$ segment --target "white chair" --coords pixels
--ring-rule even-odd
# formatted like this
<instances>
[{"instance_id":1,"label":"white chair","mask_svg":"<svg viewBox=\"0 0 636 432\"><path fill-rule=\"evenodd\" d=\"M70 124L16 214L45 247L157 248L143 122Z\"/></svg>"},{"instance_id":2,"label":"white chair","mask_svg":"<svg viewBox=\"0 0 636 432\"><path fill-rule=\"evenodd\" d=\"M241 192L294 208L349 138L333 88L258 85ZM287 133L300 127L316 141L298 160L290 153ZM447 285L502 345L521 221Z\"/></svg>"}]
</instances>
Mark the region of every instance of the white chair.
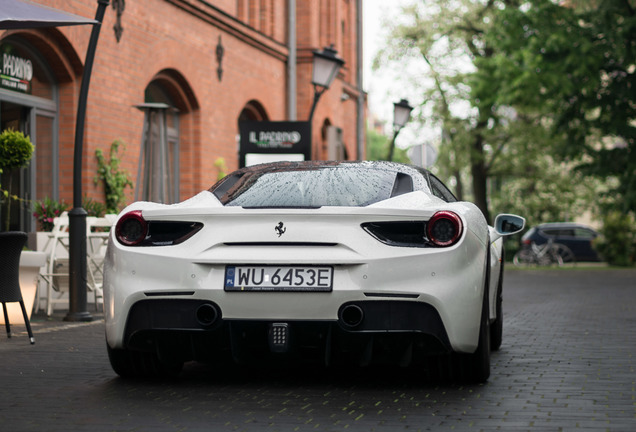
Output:
<instances>
[{"instance_id":1,"label":"white chair","mask_svg":"<svg viewBox=\"0 0 636 432\"><path fill-rule=\"evenodd\" d=\"M45 302L47 315L50 316L53 312L56 304L61 303L68 304L69 278L69 223L68 216L65 211L60 217L54 219L54 228L50 234L45 250L49 253L46 272L40 275L46 286ZM103 274L103 266L110 228L114 219L110 217L101 218L87 217L86 221L87 231L87 287L94 297L95 308L99 311L99 304L103 305L103 292L102 288Z\"/></svg>"},{"instance_id":2,"label":"white chair","mask_svg":"<svg viewBox=\"0 0 636 432\"><path fill-rule=\"evenodd\" d=\"M69 258L68 254L69 242L69 221L67 212L63 212L61 216L54 218L53 229L49 234L49 238L44 250L48 253L46 271L39 274L46 285L45 297L45 306L47 315L50 316L54 310L54 304L59 303L69 303L65 295L68 291L69 278L68 275ZM39 308L39 302L41 294L39 292L37 305Z\"/></svg>"},{"instance_id":3,"label":"white chair","mask_svg":"<svg viewBox=\"0 0 636 432\"><path fill-rule=\"evenodd\" d=\"M87 284L88 288L94 295L96 311L98 309L98 305L101 304L103 309L103 292L102 288L103 282L103 265L107 247L110 229L114 219L105 215L108 217L100 218L87 218Z\"/></svg>"}]
</instances>

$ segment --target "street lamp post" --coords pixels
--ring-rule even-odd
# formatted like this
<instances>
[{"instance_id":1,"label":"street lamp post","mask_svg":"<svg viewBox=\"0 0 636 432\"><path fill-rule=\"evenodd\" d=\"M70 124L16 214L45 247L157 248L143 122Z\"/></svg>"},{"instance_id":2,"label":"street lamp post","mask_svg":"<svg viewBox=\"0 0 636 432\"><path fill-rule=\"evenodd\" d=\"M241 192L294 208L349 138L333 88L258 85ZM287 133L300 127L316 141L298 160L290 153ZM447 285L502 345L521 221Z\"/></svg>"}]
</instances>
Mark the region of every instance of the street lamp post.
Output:
<instances>
[{"instance_id":1,"label":"street lamp post","mask_svg":"<svg viewBox=\"0 0 636 432\"><path fill-rule=\"evenodd\" d=\"M337 56L337 52L332 46L328 47L324 47L322 51L313 51L313 66L312 83L314 87L314 98L309 117L311 123L316 106L324 91L328 89L338 73L340 69L344 64L344 60Z\"/></svg>"},{"instance_id":2,"label":"street lamp post","mask_svg":"<svg viewBox=\"0 0 636 432\"><path fill-rule=\"evenodd\" d=\"M401 130L409 120L411 111L413 110L413 108L406 99L401 99L400 101L394 104L394 117L393 124L394 134L391 142L387 159L388 161L392 161L394 152L396 138Z\"/></svg>"},{"instance_id":3,"label":"street lamp post","mask_svg":"<svg viewBox=\"0 0 636 432\"><path fill-rule=\"evenodd\" d=\"M69 311L64 318L65 321L92 321L93 317L87 310L87 266L86 245L87 239L86 226L87 211L82 207L82 177L83 143L86 108L89 86L96 48L106 7L109 5L109 0L97 0L98 6L88 46L79 96L75 134L73 176L73 208L69 213Z\"/></svg>"}]
</instances>

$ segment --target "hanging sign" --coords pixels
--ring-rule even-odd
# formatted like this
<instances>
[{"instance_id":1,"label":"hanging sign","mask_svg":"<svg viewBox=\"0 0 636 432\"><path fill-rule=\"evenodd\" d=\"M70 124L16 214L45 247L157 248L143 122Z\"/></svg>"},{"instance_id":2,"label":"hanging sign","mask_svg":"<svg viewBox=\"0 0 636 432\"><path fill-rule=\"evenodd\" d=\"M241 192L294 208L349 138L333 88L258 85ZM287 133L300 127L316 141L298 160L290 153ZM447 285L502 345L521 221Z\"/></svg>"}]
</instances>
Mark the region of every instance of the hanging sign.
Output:
<instances>
[{"instance_id":1,"label":"hanging sign","mask_svg":"<svg viewBox=\"0 0 636 432\"><path fill-rule=\"evenodd\" d=\"M31 93L31 81L33 77L33 65L31 60L18 55L14 47L8 44L3 44L0 48L0 88L6 89L23 93Z\"/></svg>"},{"instance_id":2,"label":"hanging sign","mask_svg":"<svg viewBox=\"0 0 636 432\"><path fill-rule=\"evenodd\" d=\"M291 122L287 121L275 122L261 122L251 121L239 123L240 137L239 162L241 167L253 165L258 163L280 161L302 161L311 159L311 128L309 122Z\"/></svg>"}]
</instances>

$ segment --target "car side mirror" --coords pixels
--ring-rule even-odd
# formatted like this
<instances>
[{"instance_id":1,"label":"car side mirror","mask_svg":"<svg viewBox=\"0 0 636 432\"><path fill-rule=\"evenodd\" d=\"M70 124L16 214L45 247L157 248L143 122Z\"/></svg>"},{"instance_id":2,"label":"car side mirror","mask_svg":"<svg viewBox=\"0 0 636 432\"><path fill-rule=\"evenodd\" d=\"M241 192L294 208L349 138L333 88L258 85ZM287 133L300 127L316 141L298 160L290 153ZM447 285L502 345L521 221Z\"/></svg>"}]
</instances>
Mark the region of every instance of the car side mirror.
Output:
<instances>
[{"instance_id":1,"label":"car side mirror","mask_svg":"<svg viewBox=\"0 0 636 432\"><path fill-rule=\"evenodd\" d=\"M501 237L506 236L512 235L518 233L524 229L525 225L525 218L517 215L509 214L499 214L495 219L494 228L495 234L495 238L491 238L491 241L494 241Z\"/></svg>"}]
</instances>

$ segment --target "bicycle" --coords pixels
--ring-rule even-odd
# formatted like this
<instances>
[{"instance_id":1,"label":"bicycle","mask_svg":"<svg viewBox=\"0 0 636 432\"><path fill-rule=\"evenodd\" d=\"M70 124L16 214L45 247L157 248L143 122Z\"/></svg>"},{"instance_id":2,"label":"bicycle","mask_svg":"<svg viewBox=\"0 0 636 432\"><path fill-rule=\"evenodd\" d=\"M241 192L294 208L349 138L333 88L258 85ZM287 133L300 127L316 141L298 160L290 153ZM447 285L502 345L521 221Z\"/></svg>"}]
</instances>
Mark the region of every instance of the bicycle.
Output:
<instances>
[{"instance_id":1,"label":"bicycle","mask_svg":"<svg viewBox=\"0 0 636 432\"><path fill-rule=\"evenodd\" d=\"M513 258L513 262L515 266L529 266L533 265L542 266L553 266L551 265L562 266L565 264L576 264L576 260L572 251L566 246L560 243L556 243L550 238L546 243L539 245L533 242L528 247L524 247L515 254Z\"/></svg>"}]
</instances>

